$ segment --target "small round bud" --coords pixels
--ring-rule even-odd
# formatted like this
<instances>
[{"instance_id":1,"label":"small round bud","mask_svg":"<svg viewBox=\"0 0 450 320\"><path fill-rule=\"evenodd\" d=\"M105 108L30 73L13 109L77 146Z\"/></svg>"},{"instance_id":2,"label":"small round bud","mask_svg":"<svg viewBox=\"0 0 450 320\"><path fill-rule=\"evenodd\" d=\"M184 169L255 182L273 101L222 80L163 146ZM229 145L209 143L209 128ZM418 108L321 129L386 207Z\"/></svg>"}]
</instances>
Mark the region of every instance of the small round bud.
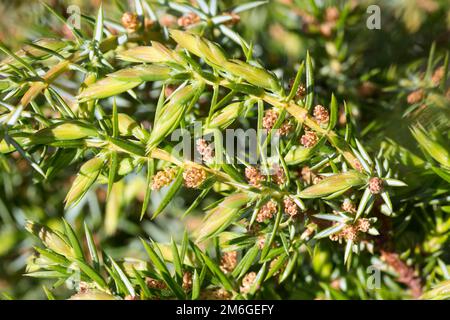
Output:
<instances>
[{"instance_id":1,"label":"small round bud","mask_svg":"<svg viewBox=\"0 0 450 320\"><path fill-rule=\"evenodd\" d=\"M369 189L372 194L378 194L382 192L383 188L383 181L382 179L377 177L374 177L369 180Z\"/></svg>"},{"instance_id":2,"label":"small round bud","mask_svg":"<svg viewBox=\"0 0 450 320\"><path fill-rule=\"evenodd\" d=\"M193 284L192 278L192 274L189 272L184 272L183 277L183 279L182 288L187 291L191 289L192 287L192 282Z\"/></svg>"},{"instance_id":3,"label":"small round bud","mask_svg":"<svg viewBox=\"0 0 450 320\"><path fill-rule=\"evenodd\" d=\"M270 200L261 207L258 212L256 219L257 222L261 223L273 218L273 216L277 211L277 205L276 201Z\"/></svg>"},{"instance_id":4,"label":"small round bud","mask_svg":"<svg viewBox=\"0 0 450 320\"><path fill-rule=\"evenodd\" d=\"M356 207L352 201L351 200L347 198L348 199L345 199L341 207L345 212L352 213L356 213Z\"/></svg>"},{"instance_id":5,"label":"small round bud","mask_svg":"<svg viewBox=\"0 0 450 320\"><path fill-rule=\"evenodd\" d=\"M135 13L127 12L123 14L121 20L123 26L124 26L128 33L133 33L137 31L139 27L139 19L137 14Z\"/></svg>"},{"instance_id":6,"label":"small round bud","mask_svg":"<svg viewBox=\"0 0 450 320\"><path fill-rule=\"evenodd\" d=\"M351 225L348 226L346 226L342 231L342 235L345 240L350 241L356 242L358 239L358 229Z\"/></svg>"},{"instance_id":7,"label":"small round bud","mask_svg":"<svg viewBox=\"0 0 450 320\"><path fill-rule=\"evenodd\" d=\"M265 242L266 239L264 235L262 235L257 238L257 242L258 248L262 250L264 248Z\"/></svg>"},{"instance_id":8,"label":"small round bud","mask_svg":"<svg viewBox=\"0 0 450 320\"><path fill-rule=\"evenodd\" d=\"M339 12L338 8L334 7L330 7L326 8L325 13L325 20L329 22L336 22L339 18Z\"/></svg>"},{"instance_id":9,"label":"small round bud","mask_svg":"<svg viewBox=\"0 0 450 320\"><path fill-rule=\"evenodd\" d=\"M358 159L355 158L353 161L354 168L359 171L361 172L363 171L363 167L361 163Z\"/></svg>"},{"instance_id":10,"label":"small round bud","mask_svg":"<svg viewBox=\"0 0 450 320\"><path fill-rule=\"evenodd\" d=\"M433 74L431 80L433 84L434 85L436 86L440 84L441 81L445 74L445 70L443 66L437 68Z\"/></svg>"},{"instance_id":11,"label":"small round bud","mask_svg":"<svg viewBox=\"0 0 450 320\"><path fill-rule=\"evenodd\" d=\"M318 138L315 132L309 130L305 130L305 132L302 136L300 140L301 144L306 148L310 148L314 146L318 141Z\"/></svg>"},{"instance_id":12,"label":"small round bud","mask_svg":"<svg viewBox=\"0 0 450 320\"><path fill-rule=\"evenodd\" d=\"M177 21L178 25L185 28L200 22L200 17L196 14L192 12L190 12L180 17Z\"/></svg>"},{"instance_id":13,"label":"small round bud","mask_svg":"<svg viewBox=\"0 0 450 320\"><path fill-rule=\"evenodd\" d=\"M214 152L211 145L207 143L208 142L204 139L198 139L196 142L196 148L202 157L203 161L204 161L207 163L209 163L213 161L214 157Z\"/></svg>"},{"instance_id":14,"label":"small round bud","mask_svg":"<svg viewBox=\"0 0 450 320\"><path fill-rule=\"evenodd\" d=\"M305 85L301 83L298 86L295 97L297 98L295 99L303 99L306 95L307 91ZM295 79L293 78L292 78L289 83L289 87L290 89L293 87Z\"/></svg>"},{"instance_id":15,"label":"small round bud","mask_svg":"<svg viewBox=\"0 0 450 320\"><path fill-rule=\"evenodd\" d=\"M265 178L257 168L253 167L246 167L245 170L245 175L250 184L251 185L255 187L259 187L261 186L261 182L265 180Z\"/></svg>"},{"instance_id":16,"label":"small round bud","mask_svg":"<svg viewBox=\"0 0 450 320\"><path fill-rule=\"evenodd\" d=\"M414 91L407 96L407 100L408 104L414 104L420 102L424 97L424 91L421 89Z\"/></svg>"},{"instance_id":17,"label":"small round bud","mask_svg":"<svg viewBox=\"0 0 450 320\"><path fill-rule=\"evenodd\" d=\"M162 171L158 171L153 177L151 187L152 190L158 190L165 186L169 185L175 177L176 173L176 169L174 168L166 168Z\"/></svg>"},{"instance_id":18,"label":"small round bud","mask_svg":"<svg viewBox=\"0 0 450 320\"><path fill-rule=\"evenodd\" d=\"M228 252L225 252L222 256L220 265L220 269L225 273L230 273L234 270L237 265L237 251L232 251Z\"/></svg>"},{"instance_id":19,"label":"small round bud","mask_svg":"<svg viewBox=\"0 0 450 320\"><path fill-rule=\"evenodd\" d=\"M321 34L326 38L332 37L331 36L333 32L334 24L333 22L324 22L326 23L322 23L319 28Z\"/></svg>"},{"instance_id":20,"label":"small round bud","mask_svg":"<svg viewBox=\"0 0 450 320\"><path fill-rule=\"evenodd\" d=\"M286 176L284 172L283 168L278 165L275 165L273 166L274 170L274 174L272 175L272 179L277 185L281 185L285 183L286 179Z\"/></svg>"},{"instance_id":21,"label":"small round bud","mask_svg":"<svg viewBox=\"0 0 450 320\"><path fill-rule=\"evenodd\" d=\"M263 128L267 130L271 130L274 126L279 116L279 113L273 109L268 109L270 110L266 110L262 121Z\"/></svg>"},{"instance_id":22,"label":"small round bud","mask_svg":"<svg viewBox=\"0 0 450 320\"><path fill-rule=\"evenodd\" d=\"M285 121L280 127L277 132L280 136L287 136L293 130L293 126L289 121Z\"/></svg>"},{"instance_id":23,"label":"small round bud","mask_svg":"<svg viewBox=\"0 0 450 320\"><path fill-rule=\"evenodd\" d=\"M316 105L314 108L314 116L317 121L318 122L324 124L328 123L329 119L329 114L326 108L321 105Z\"/></svg>"},{"instance_id":24,"label":"small round bud","mask_svg":"<svg viewBox=\"0 0 450 320\"><path fill-rule=\"evenodd\" d=\"M295 202L292 198L285 198L283 201L285 214L286 213L292 217L294 217L298 215L298 207Z\"/></svg>"},{"instance_id":25,"label":"small round bud","mask_svg":"<svg viewBox=\"0 0 450 320\"><path fill-rule=\"evenodd\" d=\"M206 179L206 172L202 169L197 168L193 167L188 167L183 173L183 177L185 186L189 188L196 188L200 186Z\"/></svg>"},{"instance_id":26,"label":"small round bud","mask_svg":"<svg viewBox=\"0 0 450 320\"><path fill-rule=\"evenodd\" d=\"M358 220L357 223L356 228L357 226L358 231L365 233L370 229L370 224L369 220L365 218L362 218Z\"/></svg>"},{"instance_id":27,"label":"small round bud","mask_svg":"<svg viewBox=\"0 0 450 320\"><path fill-rule=\"evenodd\" d=\"M147 286L152 289L156 289L161 290L166 288L166 286L164 282L159 280L154 279L149 277L148 276L145 280Z\"/></svg>"},{"instance_id":28,"label":"small round bud","mask_svg":"<svg viewBox=\"0 0 450 320\"><path fill-rule=\"evenodd\" d=\"M242 281L241 287L240 288L240 292L243 293L248 293L250 290L256 279L256 273L254 272L250 272L245 275Z\"/></svg>"},{"instance_id":29,"label":"small round bud","mask_svg":"<svg viewBox=\"0 0 450 320\"><path fill-rule=\"evenodd\" d=\"M301 169L298 173L301 178L301 180L305 182L307 184L312 184L315 179L318 176L307 166L305 166L301 168Z\"/></svg>"}]
</instances>

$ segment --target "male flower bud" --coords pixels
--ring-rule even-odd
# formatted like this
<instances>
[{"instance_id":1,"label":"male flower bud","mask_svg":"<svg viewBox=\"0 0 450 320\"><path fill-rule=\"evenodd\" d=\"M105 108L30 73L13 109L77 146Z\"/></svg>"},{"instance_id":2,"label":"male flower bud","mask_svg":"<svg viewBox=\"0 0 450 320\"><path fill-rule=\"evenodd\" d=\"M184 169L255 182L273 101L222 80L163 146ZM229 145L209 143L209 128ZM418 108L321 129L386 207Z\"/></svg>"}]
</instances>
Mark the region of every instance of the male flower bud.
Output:
<instances>
[{"instance_id":1,"label":"male flower bud","mask_svg":"<svg viewBox=\"0 0 450 320\"><path fill-rule=\"evenodd\" d=\"M302 136L300 140L301 144L306 148L310 148L314 146L318 141L319 140L316 133L313 131L309 130L305 130L305 132Z\"/></svg>"},{"instance_id":2,"label":"male flower bud","mask_svg":"<svg viewBox=\"0 0 450 320\"><path fill-rule=\"evenodd\" d=\"M200 299L203 300L228 300L232 297L230 293L224 289L222 288L218 288L220 289L204 289L200 294Z\"/></svg>"},{"instance_id":3,"label":"male flower bud","mask_svg":"<svg viewBox=\"0 0 450 320\"><path fill-rule=\"evenodd\" d=\"M137 14L136 13L126 12L122 15L121 21L123 26L124 26L128 33L133 33L137 31L139 27L139 18Z\"/></svg>"},{"instance_id":4,"label":"male flower bud","mask_svg":"<svg viewBox=\"0 0 450 320\"><path fill-rule=\"evenodd\" d=\"M356 207L355 205L350 199L346 198L343 202L342 206L341 207L345 212L352 213L356 213Z\"/></svg>"},{"instance_id":5,"label":"male flower bud","mask_svg":"<svg viewBox=\"0 0 450 320\"><path fill-rule=\"evenodd\" d=\"M168 14L162 14L159 20L159 24L164 27L171 28L171 27L175 27L177 23L177 20L175 16Z\"/></svg>"},{"instance_id":6,"label":"male flower bud","mask_svg":"<svg viewBox=\"0 0 450 320\"><path fill-rule=\"evenodd\" d=\"M261 186L261 182L265 180L265 178L257 168L253 167L246 167L245 170L245 176L251 185L258 188L259 187Z\"/></svg>"},{"instance_id":7,"label":"male flower bud","mask_svg":"<svg viewBox=\"0 0 450 320\"><path fill-rule=\"evenodd\" d=\"M423 90L421 89L414 91L407 96L407 100L408 104L414 104L419 102L423 99L425 95Z\"/></svg>"},{"instance_id":8,"label":"male flower bud","mask_svg":"<svg viewBox=\"0 0 450 320\"><path fill-rule=\"evenodd\" d=\"M276 164L274 165L273 166L274 174L272 175L272 179L277 185L281 185L285 183L286 181L286 176L283 168L280 166Z\"/></svg>"},{"instance_id":9,"label":"male flower bud","mask_svg":"<svg viewBox=\"0 0 450 320\"><path fill-rule=\"evenodd\" d=\"M275 110L274 109L270 109L266 111L262 121L263 128L269 131L272 130L276 123L279 117L279 113ZM288 121L284 121L284 123L277 129L277 133L281 136L285 136L289 134L290 133L292 129L292 125Z\"/></svg>"},{"instance_id":10,"label":"male flower bud","mask_svg":"<svg viewBox=\"0 0 450 320\"><path fill-rule=\"evenodd\" d=\"M285 121L280 127L277 132L280 136L287 136L293 130L293 126L289 121Z\"/></svg>"},{"instance_id":11,"label":"male flower bud","mask_svg":"<svg viewBox=\"0 0 450 320\"><path fill-rule=\"evenodd\" d=\"M295 94L296 99L303 99L306 95L307 91L305 85L302 83L301 82L298 86L297 90ZM293 77L289 82L289 89L291 90L294 84L295 80Z\"/></svg>"},{"instance_id":12,"label":"male flower bud","mask_svg":"<svg viewBox=\"0 0 450 320\"><path fill-rule=\"evenodd\" d=\"M256 273L254 272L250 272L245 275L242 281L240 288L240 292L245 294L246 293L250 292L250 290L252 286L256 280Z\"/></svg>"},{"instance_id":13,"label":"male flower bud","mask_svg":"<svg viewBox=\"0 0 450 320\"><path fill-rule=\"evenodd\" d=\"M324 124L328 123L329 119L329 114L326 108L321 105L316 105L314 108L314 116L317 121L318 122Z\"/></svg>"},{"instance_id":14,"label":"male flower bud","mask_svg":"<svg viewBox=\"0 0 450 320\"><path fill-rule=\"evenodd\" d=\"M298 212L298 207L293 199L289 197L288 197L283 200L284 208L284 212L293 217L297 216Z\"/></svg>"},{"instance_id":15,"label":"male flower bud","mask_svg":"<svg viewBox=\"0 0 450 320\"><path fill-rule=\"evenodd\" d=\"M147 286L152 289L157 289L159 290L166 289L166 286L164 282L159 280L154 279L149 277L148 276L145 280Z\"/></svg>"},{"instance_id":16,"label":"male flower bud","mask_svg":"<svg viewBox=\"0 0 450 320\"><path fill-rule=\"evenodd\" d=\"M165 186L169 185L175 177L176 173L176 169L174 168L165 168L164 170L160 171L157 172L153 177L151 187L152 190L158 190Z\"/></svg>"},{"instance_id":17,"label":"male flower bud","mask_svg":"<svg viewBox=\"0 0 450 320\"><path fill-rule=\"evenodd\" d=\"M198 188L206 179L206 174L205 170L199 168L193 167L188 167L188 168L184 170L183 175L184 183L186 187L191 188Z\"/></svg>"},{"instance_id":18,"label":"male flower bud","mask_svg":"<svg viewBox=\"0 0 450 320\"><path fill-rule=\"evenodd\" d=\"M338 8L333 6L334 7L327 7L325 11L325 20L328 22L336 22L339 18L339 12Z\"/></svg>"},{"instance_id":19,"label":"male flower bud","mask_svg":"<svg viewBox=\"0 0 450 320\"><path fill-rule=\"evenodd\" d=\"M189 12L178 19L177 22L179 26L186 28L192 25L196 24L200 22L200 17L196 14L193 12Z\"/></svg>"},{"instance_id":20,"label":"male flower bud","mask_svg":"<svg viewBox=\"0 0 450 320\"><path fill-rule=\"evenodd\" d=\"M234 270L237 265L237 251L229 251L231 252L226 252L222 255L221 259L220 268L224 273L230 273Z\"/></svg>"},{"instance_id":21,"label":"male flower bud","mask_svg":"<svg viewBox=\"0 0 450 320\"><path fill-rule=\"evenodd\" d=\"M344 240L356 242L359 238L359 233L367 233L370 228L370 224L369 220L365 218L362 218L358 220L358 221L351 225L347 225L339 232L330 236L331 241L340 241Z\"/></svg>"},{"instance_id":22,"label":"male flower bud","mask_svg":"<svg viewBox=\"0 0 450 320\"><path fill-rule=\"evenodd\" d=\"M309 166L305 166L301 168L298 173L301 178L301 180L305 182L307 184L312 184L314 180L317 176L310 168Z\"/></svg>"},{"instance_id":23,"label":"male flower bud","mask_svg":"<svg viewBox=\"0 0 450 320\"><path fill-rule=\"evenodd\" d=\"M442 66L438 68L437 68L433 74L431 80L433 84L433 85L438 86L445 74L445 70L443 66Z\"/></svg>"},{"instance_id":24,"label":"male flower bud","mask_svg":"<svg viewBox=\"0 0 450 320\"><path fill-rule=\"evenodd\" d=\"M378 194L382 192L383 188L383 181L382 179L377 177L374 177L369 180L369 189L372 194Z\"/></svg>"},{"instance_id":25,"label":"male flower bud","mask_svg":"<svg viewBox=\"0 0 450 320\"><path fill-rule=\"evenodd\" d=\"M268 109L270 110L266 110L262 121L263 128L267 130L271 130L274 126L279 116L279 114L276 110L272 109Z\"/></svg>"},{"instance_id":26,"label":"male flower bud","mask_svg":"<svg viewBox=\"0 0 450 320\"><path fill-rule=\"evenodd\" d=\"M192 278L192 274L189 272L184 272L183 277L183 279L182 288L187 291L191 289L192 287L192 282L193 284Z\"/></svg>"},{"instance_id":27,"label":"male flower bud","mask_svg":"<svg viewBox=\"0 0 450 320\"><path fill-rule=\"evenodd\" d=\"M214 151L212 147L212 145L208 144L206 140L204 139L198 139L196 142L196 148L202 157L203 161L207 162L205 163L210 163L213 161L214 157Z\"/></svg>"},{"instance_id":28,"label":"male flower bud","mask_svg":"<svg viewBox=\"0 0 450 320\"><path fill-rule=\"evenodd\" d=\"M273 218L273 216L277 211L277 204L274 200L270 200L262 206L259 210L257 214L256 221L260 223L264 222L272 218Z\"/></svg>"},{"instance_id":29,"label":"male flower bud","mask_svg":"<svg viewBox=\"0 0 450 320\"><path fill-rule=\"evenodd\" d=\"M364 218L362 218L358 220L357 223L356 228L357 226L358 231L365 233L369 231L370 227L370 223L368 219Z\"/></svg>"},{"instance_id":30,"label":"male flower bud","mask_svg":"<svg viewBox=\"0 0 450 320\"><path fill-rule=\"evenodd\" d=\"M266 237L263 235L261 235L257 237L256 242L259 249L262 250L264 248L266 241Z\"/></svg>"}]
</instances>

